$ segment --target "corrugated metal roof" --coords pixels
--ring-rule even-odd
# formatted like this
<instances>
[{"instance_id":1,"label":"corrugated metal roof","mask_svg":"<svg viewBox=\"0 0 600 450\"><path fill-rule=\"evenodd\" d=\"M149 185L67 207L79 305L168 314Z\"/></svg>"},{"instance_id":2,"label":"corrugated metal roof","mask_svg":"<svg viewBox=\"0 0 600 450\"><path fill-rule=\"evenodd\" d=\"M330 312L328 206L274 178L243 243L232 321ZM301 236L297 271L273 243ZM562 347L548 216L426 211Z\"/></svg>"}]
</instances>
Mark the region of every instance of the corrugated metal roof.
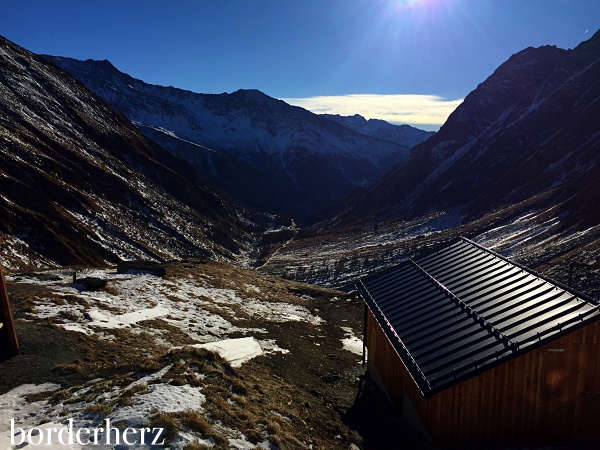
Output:
<instances>
[{"instance_id":1,"label":"corrugated metal roof","mask_svg":"<svg viewBox=\"0 0 600 450\"><path fill-rule=\"evenodd\" d=\"M600 314L598 305L547 280L464 238L460 238L457 242L432 254L408 261L396 267L363 279L357 283L357 290L377 319L423 394L428 397L464 380L599 319Z\"/></svg>"}]
</instances>

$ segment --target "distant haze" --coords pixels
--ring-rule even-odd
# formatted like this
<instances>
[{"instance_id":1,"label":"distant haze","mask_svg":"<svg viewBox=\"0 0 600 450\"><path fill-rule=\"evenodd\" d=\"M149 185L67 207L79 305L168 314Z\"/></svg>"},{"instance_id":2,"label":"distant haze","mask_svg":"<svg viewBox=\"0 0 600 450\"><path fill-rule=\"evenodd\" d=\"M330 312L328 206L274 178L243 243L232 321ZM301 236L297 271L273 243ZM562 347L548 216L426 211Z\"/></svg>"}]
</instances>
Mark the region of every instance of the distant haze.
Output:
<instances>
[{"instance_id":1,"label":"distant haze","mask_svg":"<svg viewBox=\"0 0 600 450\"><path fill-rule=\"evenodd\" d=\"M427 95L388 95L366 94L355 94L344 96L322 96L306 98L287 98L281 99L290 104L302 107L318 114L337 114L345 116L359 114L368 119L382 119L394 124L408 124L427 131L437 131L456 107L462 103L463 99L449 100L437 96Z\"/></svg>"}]
</instances>

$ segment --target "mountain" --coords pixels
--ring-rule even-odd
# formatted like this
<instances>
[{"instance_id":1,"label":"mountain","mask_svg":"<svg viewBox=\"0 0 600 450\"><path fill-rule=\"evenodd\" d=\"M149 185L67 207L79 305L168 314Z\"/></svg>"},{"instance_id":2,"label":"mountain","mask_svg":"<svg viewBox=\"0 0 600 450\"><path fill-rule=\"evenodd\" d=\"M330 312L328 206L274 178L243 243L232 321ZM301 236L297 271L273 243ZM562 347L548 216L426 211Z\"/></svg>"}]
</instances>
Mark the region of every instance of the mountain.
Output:
<instances>
[{"instance_id":1,"label":"mountain","mask_svg":"<svg viewBox=\"0 0 600 450\"><path fill-rule=\"evenodd\" d=\"M241 90L228 94L199 94L175 88L151 85L120 72L108 61L79 60L47 56L49 60L65 69L136 124L143 133L194 166L200 176L220 189L233 199L251 208L287 215L304 221L313 214L338 202L355 188L371 184L406 158L413 139L408 143L369 135L268 96L256 90Z\"/></svg>"},{"instance_id":2,"label":"mountain","mask_svg":"<svg viewBox=\"0 0 600 450\"><path fill-rule=\"evenodd\" d=\"M291 241L275 242L263 250L260 270L283 275L287 278L337 286L351 286L358 276L392 266L407 258L432 249L462 235L468 237L544 274L595 297L600 298L600 147L600 32L570 51L553 47L528 48L512 56L470 94L435 135L413 148L407 161L372 186L355 194L333 218L301 231Z\"/></svg>"},{"instance_id":3,"label":"mountain","mask_svg":"<svg viewBox=\"0 0 600 450\"><path fill-rule=\"evenodd\" d=\"M466 97L464 102L453 112L437 134L413 149L407 161L383 179L353 199L353 203L339 219L344 224L369 218L376 221L407 219L434 212L455 209L464 215L463 223L498 208L523 201L545 193L547 204L561 204L566 214L565 224L579 223L580 228L600 223L600 214L595 205L596 194L600 188L600 107L600 34L596 33L591 39L568 51L551 46L526 49L514 55Z\"/></svg>"},{"instance_id":4,"label":"mountain","mask_svg":"<svg viewBox=\"0 0 600 450\"><path fill-rule=\"evenodd\" d=\"M435 134L435 132L429 132L405 124L401 125L394 125L386 121L378 119L366 119L362 116L358 114L351 116L345 116L329 114L321 114L325 117L338 123L361 133L365 135L387 140L407 146L411 148L419 144Z\"/></svg>"},{"instance_id":5,"label":"mountain","mask_svg":"<svg viewBox=\"0 0 600 450\"><path fill-rule=\"evenodd\" d=\"M0 37L0 216L1 261L10 267L56 264L94 264L133 258L169 259L183 255L208 256L216 258L232 258L247 251L251 240L250 235L240 227L236 209L222 199L198 177L192 167L142 135L134 125L92 93L67 73L46 60Z\"/></svg>"}]
</instances>

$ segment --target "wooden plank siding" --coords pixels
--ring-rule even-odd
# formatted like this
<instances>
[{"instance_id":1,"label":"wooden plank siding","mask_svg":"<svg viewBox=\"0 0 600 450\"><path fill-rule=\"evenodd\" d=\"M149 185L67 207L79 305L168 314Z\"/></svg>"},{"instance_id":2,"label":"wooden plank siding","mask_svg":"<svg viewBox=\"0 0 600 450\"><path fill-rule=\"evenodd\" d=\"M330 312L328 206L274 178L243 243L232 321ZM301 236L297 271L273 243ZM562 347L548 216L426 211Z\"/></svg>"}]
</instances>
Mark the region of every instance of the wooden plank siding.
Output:
<instances>
[{"instance_id":1,"label":"wooden plank siding","mask_svg":"<svg viewBox=\"0 0 600 450\"><path fill-rule=\"evenodd\" d=\"M404 394L411 402L435 444L453 447L480 447L562 445L600 443L600 322L595 322L539 348L533 350L438 393L427 399L423 396L370 310L367 315L366 339L369 366L374 368L395 405L401 409Z\"/></svg>"},{"instance_id":2,"label":"wooden plank siding","mask_svg":"<svg viewBox=\"0 0 600 450\"><path fill-rule=\"evenodd\" d=\"M0 264L0 356L11 356L18 353L19 347L15 329L7 291L2 267Z\"/></svg>"}]
</instances>

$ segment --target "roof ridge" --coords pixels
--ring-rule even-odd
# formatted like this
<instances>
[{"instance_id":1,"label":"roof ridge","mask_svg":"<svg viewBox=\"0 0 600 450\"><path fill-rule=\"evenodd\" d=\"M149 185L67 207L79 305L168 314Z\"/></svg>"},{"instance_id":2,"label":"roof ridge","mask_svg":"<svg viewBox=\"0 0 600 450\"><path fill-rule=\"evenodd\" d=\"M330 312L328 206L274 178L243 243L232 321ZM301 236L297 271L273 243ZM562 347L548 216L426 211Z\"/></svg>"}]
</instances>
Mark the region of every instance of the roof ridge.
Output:
<instances>
[{"instance_id":1,"label":"roof ridge","mask_svg":"<svg viewBox=\"0 0 600 450\"><path fill-rule=\"evenodd\" d=\"M482 327L487 329L492 334L504 342L507 347L515 349L518 349L518 345L512 341L498 329L493 324L480 314L473 308L451 291L443 284L411 258L409 258L409 261L436 284L452 298L459 307L476 320Z\"/></svg>"},{"instance_id":2,"label":"roof ridge","mask_svg":"<svg viewBox=\"0 0 600 450\"><path fill-rule=\"evenodd\" d=\"M423 395L427 398L449 387L590 324L600 320L600 306L571 290L465 238L461 237L444 249L432 253L424 259L419 257L410 258L391 270L356 281L357 290ZM505 263L516 269L514 279L504 283L504 278L498 279L499 270ZM520 283L519 270L526 273L525 283ZM549 297L560 298L558 302L546 301ZM483 283L484 288L480 296L477 290ZM482 272L482 261L487 261ZM487 309L496 309L488 315Z\"/></svg>"}]
</instances>

